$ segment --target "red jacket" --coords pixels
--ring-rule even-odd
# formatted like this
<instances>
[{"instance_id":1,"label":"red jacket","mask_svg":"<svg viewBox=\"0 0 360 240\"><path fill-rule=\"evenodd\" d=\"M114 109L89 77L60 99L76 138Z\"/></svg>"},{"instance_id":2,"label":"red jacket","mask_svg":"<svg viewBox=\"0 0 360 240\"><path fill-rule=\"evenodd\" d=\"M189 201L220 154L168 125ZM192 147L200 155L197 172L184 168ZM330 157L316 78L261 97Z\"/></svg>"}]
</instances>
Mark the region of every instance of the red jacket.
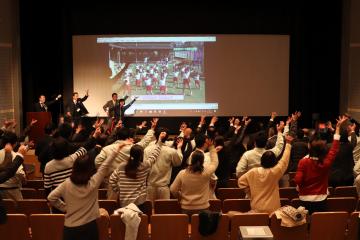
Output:
<instances>
[{"instance_id":1,"label":"red jacket","mask_svg":"<svg viewBox=\"0 0 360 240\"><path fill-rule=\"evenodd\" d=\"M299 188L299 196L306 195L318 195L327 194L328 184L328 179L331 165L332 165L339 150L339 136L335 135L332 145L328 153L321 164L314 160L308 157L303 158L299 162L296 174L294 179Z\"/></svg>"}]
</instances>

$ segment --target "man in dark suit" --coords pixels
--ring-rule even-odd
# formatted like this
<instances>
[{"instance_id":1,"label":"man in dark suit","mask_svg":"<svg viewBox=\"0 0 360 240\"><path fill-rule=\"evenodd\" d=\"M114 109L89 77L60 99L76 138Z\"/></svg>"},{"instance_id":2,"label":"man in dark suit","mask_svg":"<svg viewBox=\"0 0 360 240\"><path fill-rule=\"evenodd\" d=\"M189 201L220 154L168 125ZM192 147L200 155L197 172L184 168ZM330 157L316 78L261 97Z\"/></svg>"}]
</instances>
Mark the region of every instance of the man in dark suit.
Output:
<instances>
[{"instance_id":1,"label":"man in dark suit","mask_svg":"<svg viewBox=\"0 0 360 240\"><path fill-rule=\"evenodd\" d=\"M89 95L89 90L87 90L85 95L83 98L79 98L78 92L74 92L72 96L72 100L67 106L66 115L73 118L73 119L76 123L80 118L81 117L89 113L88 112L88 111L84 105L83 102L86 101Z\"/></svg>"},{"instance_id":2,"label":"man in dark suit","mask_svg":"<svg viewBox=\"0 0 360 240\"><path fill-rule=\"evenodd\" d=\"M119 100L119 105L117 106L115 106L114 113L115 118L117 121L120 120L124 123L125 115L125 111L135 102L138 97L135 97L129 104L125 105L125 101L128 97L129 96L125 96L124 98Z\"/></svg>"},{"instance_id":3,"label":"man in dark suit","mask_svg":"<svg viewBox=\"0 0 360 240\"><path fill-rule=\"evenodd\" d=\"M61 98L61 95L58 95L54 100L47 102L46 103L46 99L45 95L40 95L39 98L39 102L35 103L34 107L34 111L37 112L46 112L48 111L48 107L53 104L60 98Z\"/></svg>"},{"instance_id":4,"label":"man in dark suit","mask_svg":"<svg viewBox=\"0 0 360 240\"><path fill-rule=\"evenodd\" d=\"M118 96L117 93L113 93L112 96L112 100L107 101L105 105L103 107L104 110L107 114L109 118L114 117L114 109L119 106Z\"/></svg>"}]
</instances>

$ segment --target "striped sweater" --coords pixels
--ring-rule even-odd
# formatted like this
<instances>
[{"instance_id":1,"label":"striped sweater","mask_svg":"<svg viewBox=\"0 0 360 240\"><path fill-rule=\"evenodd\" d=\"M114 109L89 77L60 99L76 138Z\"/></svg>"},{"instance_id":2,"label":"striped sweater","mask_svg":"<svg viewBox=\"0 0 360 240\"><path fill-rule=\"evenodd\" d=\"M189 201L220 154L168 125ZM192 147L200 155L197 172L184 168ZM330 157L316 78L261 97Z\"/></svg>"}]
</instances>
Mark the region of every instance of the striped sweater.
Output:
<instances>
[{"instance_id":1,"label":"striped sweater","mask_svg":"<svg viewBox=\"0 0 360 240\"><path fill-rule=\"evenodd\" d=\"M158 143L148 158L143 160L139 167L136 175L136 179L130 178L126 176L125 171L125 167L127 163L120 164L118 168L113 172L109 179L109 183L113 191L118 194L119 201L122 207L126 206L131 203L138 205L143 204L146 200L146 182L147 178L152 166L155 162L159 155L161 150L162 143Z\"/></svg>"},{"instance_id":2,"label":"striped sweater","mask_svg":"<svg viewBox=\"0 0 360 240\"><path fill-rule=\"evenodd\" d=\"M45 167L44 174L44 187L47 193L51 192L54 189L68 178L69 178L72 172L72 168L74 163L76 159L86 154L87 152L86 148L81 147L74 153L60 160L58 160L54 159L47 163Z\"/></svg>"}]
</instances>

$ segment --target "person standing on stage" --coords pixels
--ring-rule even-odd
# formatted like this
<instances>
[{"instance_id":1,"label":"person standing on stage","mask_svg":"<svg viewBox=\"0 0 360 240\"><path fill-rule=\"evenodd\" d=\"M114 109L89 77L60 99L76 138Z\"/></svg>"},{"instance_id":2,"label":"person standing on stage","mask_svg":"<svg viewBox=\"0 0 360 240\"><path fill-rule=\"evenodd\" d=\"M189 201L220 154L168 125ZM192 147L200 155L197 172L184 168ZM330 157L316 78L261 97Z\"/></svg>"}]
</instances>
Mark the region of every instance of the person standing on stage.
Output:
<instances>
[{"instance_id":1,"label":"person standing on stage","mask_svg":"<svg viewBox=\"0 0 360 240\"><path fill-rule=\"evenodd\" d=\"M125 105L125 101L128 97L129 96L125 96L125 97L119 100L119 105L115 107L114 113L116 121L117 121L121 120L124 124L125 112L134 102L135 102L138 97L135 97L129 104Z\"/></svg>"},{"instance_id":2,"label":"person standing on stage","mask_svg":"<svg viewBox=\"0 0 360 240\"><path fill-rule=\"evenodd\" d=\"M113 93L112 96L112 100L107 101L105 105L103 107L104 111L107 113L108 117L114 117L114 111L115 107L119 106L118 96L117 93Z\"/></svg>"},{"instance_id":3,"label":"person standing on stage","mask_svg":"<svg viewBox=\"0 0 360 240\"><path fill-rule=\"evenodd\" d=\"M83 98L79 98L78 92L74 92L72 96L72 100L67 106L66 115L70 117L72 117L75 122L81 117L89 113L88 112L88 111L84 105L83 102L86 101L89 96L89 90L86 90L86 93L84 97Z\"/></svg>"},{"instance_id":4,"label":"person standing on stage","mask_svg":"<svg viewBox=\"0 0 360 240\"><path fill-rule=\"evenodd\" d=\"M46 99L45 95L40 95L39 98L39 102L35 103L34 106L34 111L37 112L46 112L48 111L48 107L53 104L59 99L61 98L61 97L60 93L54 100L47 102L46 103Z\"/></svg>"}]
</instances>

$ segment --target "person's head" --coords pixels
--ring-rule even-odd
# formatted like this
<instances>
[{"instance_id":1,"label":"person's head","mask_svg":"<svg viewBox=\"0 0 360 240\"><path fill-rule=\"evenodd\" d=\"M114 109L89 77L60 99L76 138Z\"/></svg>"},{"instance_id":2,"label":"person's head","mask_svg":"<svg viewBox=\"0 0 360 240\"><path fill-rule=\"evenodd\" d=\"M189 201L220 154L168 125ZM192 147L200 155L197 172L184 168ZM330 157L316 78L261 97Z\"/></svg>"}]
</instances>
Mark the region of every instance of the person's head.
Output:
<instances>
[{"instance_id":1,"label":"person's head","mask_svg":"<svg viewBox=\"0 0 360 240\"><path fill-rule=\"evenodd\" d=\"M9 131L5 131L3 135L1 140L1 144L2 148L7 144L11 144L14 148L14 146L16 143L18 139L17 136L14 132Z\"/></svg>"},{"instance_id":2,"label":"person's head","mask_svg":"<svg viewBox=\"0 0 360 240\"><path fill-rule=\"evenodd\" d=\"M40 95L39 98L39 102L41 103L45 103L46 99L45 95Z\"/></svg>"},{"instance_id":3,"label":"person's head","mask_svg":"<svg viewBox=\"0 0 360 240\"><path fill-rule=\"evenodd\" d=\"M267 141L267 137L264 131L261 131L257 133L255 137L255 146L259 148L265 148Z\"/></svg>"},{"instance_id":4,"label":"person's head","mask_svg":"<svg viewBox=\"0 0 360 240\"><path fill-rule=\"evenodd\" d=\"M203 152L199 151L200 150L195 150L191 155L191 165L189 167L190 172L195 173L202 173L204 169L203 162L204 164L204 156Z\"/></svg>"},{"instance_id":5,"label":"person's head","mask_svg":"<svg viewBox=\"0 0 360 240\"><path fill-rule=\"evenodd\" d=\"M138 168L143 161L143 156L144 152L143 147L137 144L136 144L132 146L130 150L130 158L127 163L125 167L125 173L128 178L131 178L136 179L136 176Z\"/></svg>"},{"instance_id":6,"label":"person's head","mask_svg":"<svg viewBox=\"0 0 360 240\"><path fill-rule=\"evenodd\" d=\"M184 138L191 138L192 130L191 128L186 128L184 131Z\"/></svg>"},{"instance_id":7,"label":"person's head","mask_svg":"<svg viewBox=\"0 0 360 240\"><path fill-rule=\"evenodd\" d=\"M70 178L71 182L75 184L76 185L87 185L91 177L96 173L96 169L94 159L91 159L88 154L84 154L86 155L80 157L75 160Z\"/></svg>"},{"instance_id":8,"label":"person's head","mask_svg":"<svg viewBox=\"0 0 360 240\"><path fill-rule=\"evenodd\" d=\"M303 130L299 128L297 131L296 136L297 134L297 139L301 140L302 139L304 138L304 131Z\"/></svg>"},{"instance_id":9,"label":"person's head","mask_svg":"<svg viewBox=\"0 0 360 240\"><path fill-rule=\"evenodd\" d=\"M72 96L73 100L77 100L79 96L78 93L79 92L73 92Z\"/></svg>"},{"instance_id":10,"label":"person's head","mask_svg":"<svg viewBox=\"0 0 360 240\"><path fill-rule=\"evenodd\" d=\"M125 98L124 100L123 98L119 100L119 102L120 106L124 106L125 104Z\"/></svg>"},{"instance_id":11,"label":"person's head","mask_svg":"<svg viewBox=\"0 0 360 240\"><path fill-rule=\"evenodd\" d=\"M118 97L117 93L112 93L112 100L115 101L116 101Z\"/></svg>"},{"instance_id":12,"label":"person's head","mask_svg":"<svg viewBox=\"0 0 360 240\"><path fill-rule=\"evenodd\" d=\"M264 168L270 168L274 167L277 163L277 160L275 154L271 151L265 151L262 156L261 159L261 166Z\"/></svg>"},{"instance_id":13,"label":"person's head","mask_svg":"<svg viewBox=\"0 0 360 240\"><path fill-rule=\"evenodd\" d=\"M320 161L318 162L322 162L327 153L327 151L326 140L322 138L321 134L317 134L314 134L310 140L308 145L309 149L309 157L316 158Z\"/></svg>"},{"instance_id":14,"label":"person's head","mask_svg":"<svg viewBox=\"0 0 360 240\"><path fill-rule=\"evenodd\" d=\"M209 146L207 146L207 141L208 137L204 134L199 134L195 136L195 141L197 149L198 148L205 149Z\"/></svg>"},{"instance_id":15,"label":"person's head","mask_svg":"<svg viewBox=\"0 0 360 240\"><path fill-rule=\"evenodd\" d=\"M62 124L58 127L58 131L59 135L60 136L66 139L69 139L72 134L73 130L70 124L68 123L64 123Z\"/></svg>"},{"instance_id":16,"label":"person's head","mask_svg":"<svg viewBox=\"0 0 360 240\"><path fill-rule=\"evenodd\" d=\"M69 146L69 145L68 141L64 138L60 136L55 139L52 145L52 154L53 158L57 160L61 160L64 158L68 156Z\"/></svg>"},{"instance_id":17,"label":"person's head","mask_svg":"<svg viewBox=\"0 0 360 240\"><path fill-rule=\"evenodd\" d=\"M56 129L56 125L53 123L49 123L47 124L46 124L44 128L45 134L49 135L53 134Z\"/></svg>"},{"instance_id":18,"label":"person's head","mask_svg":"<svg viewBox=\"0 0 360 240\"><path fill-rule=\"evenodd\" d=\"M116 139L119 140L125 140L129 138L130 134L129 129L125 127L123 127L116 130Z\"/></svg>"},{"instance_id":19,"label":"person's head","mask_svg":"<svg viewBox=\"0 0 360 240\"><path fill-rule=\"evenodd\" d=\"M162 138L162 142L165 143L165 141L167 141L169 134L169 130L166 128L160 127L158 128L157 128L154 135L155 135L156 140L158 140L161 133L162 132L166 132L166 136L163 140Z\"/></svg>"},{"instance_id":20,"label":"person's head","mask_svg":"<svg viewBox=\"0 0 360 240\"><path fill-rule=\"evenodd\" d=\"M220 146L224 147L225 142L224 137L219 135L220 136L216 136L214 140L214 143L215 147Z\"/></svg>"}]
</instances>

